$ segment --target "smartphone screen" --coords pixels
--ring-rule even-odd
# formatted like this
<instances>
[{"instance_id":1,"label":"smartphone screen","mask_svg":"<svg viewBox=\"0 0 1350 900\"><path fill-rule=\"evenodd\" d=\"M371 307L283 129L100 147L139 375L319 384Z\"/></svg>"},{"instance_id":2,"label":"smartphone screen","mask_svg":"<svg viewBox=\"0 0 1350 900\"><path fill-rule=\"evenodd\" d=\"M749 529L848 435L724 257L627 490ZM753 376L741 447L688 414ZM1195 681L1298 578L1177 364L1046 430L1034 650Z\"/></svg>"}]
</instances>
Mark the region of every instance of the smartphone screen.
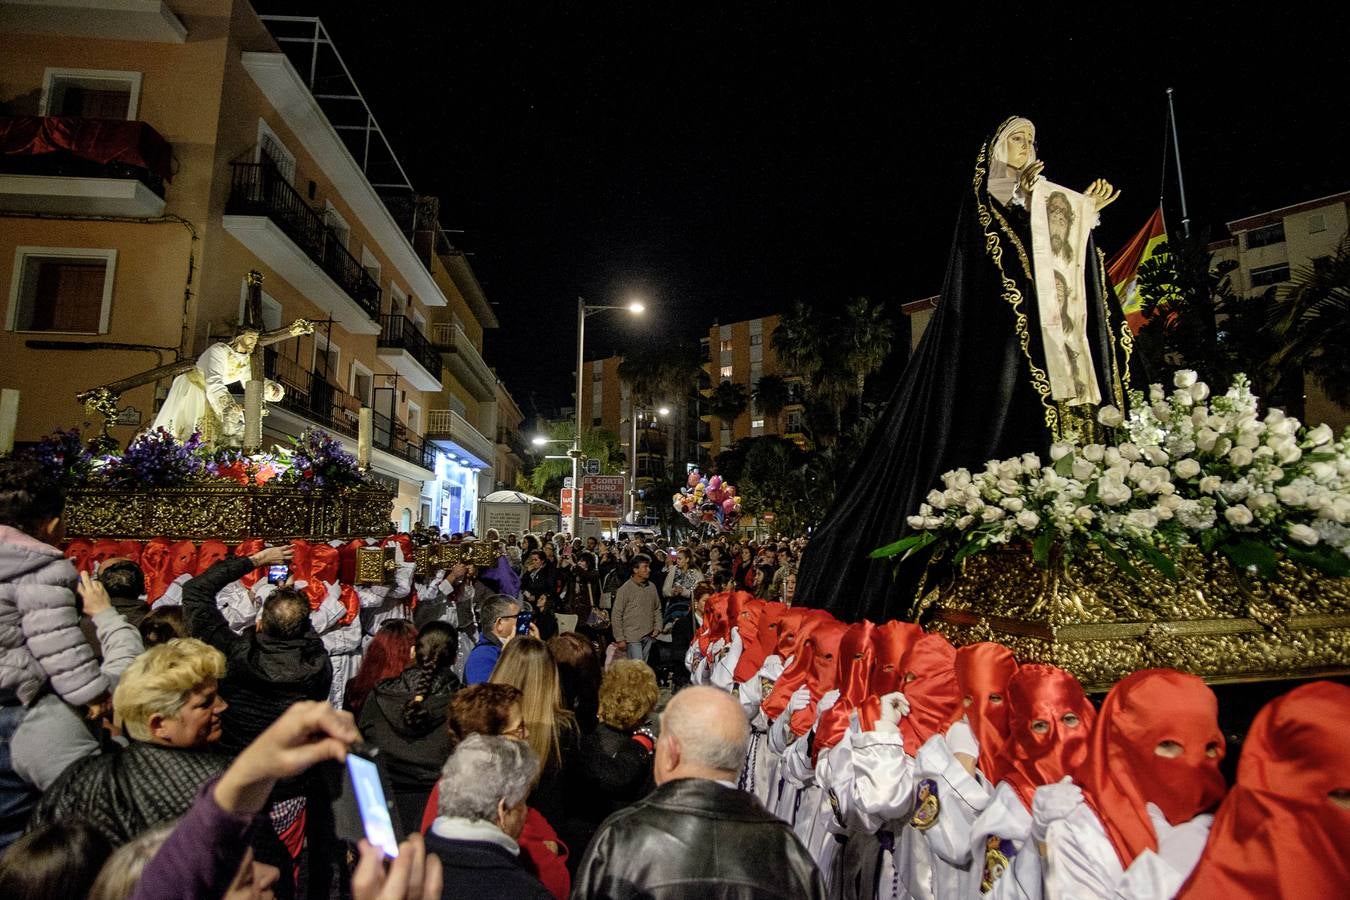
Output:
<instances>
[{"instance_id":1,"label":"smartphone screen","mask_svg":"<svg viewBox=\"0 0 1350 900\"><path fill-rule=\"evenodd\" d=\"M525 635L529 634L530 628L532 621L532 613L527 611L523 611L518 614L517 618L516 633L519 635Z\"/></svg>"},{"instance_id":2,"label":"smartphone screen","mask_svg":"<svg viewBox=\"0 0 1350 900\"><path fill-rule=\"evenodd\" d=\"M289 567L285 564L276 564L268 566L267 580L269 584L281 584L285 582L289 575Z\"/></svg>"},{"instance_id":3,"label":"smartphone screen","mask_svg":"<svg viewBox=\"0 0 1350 900\"><path fill-rule=\"evenodd\" d=\"M349 753L346 758L347 766L356 799L366 838L374 846L378 848L389 858L398 857L398 844L390 812L376 763L370 759Z\"/></svg>"}]
</instances>

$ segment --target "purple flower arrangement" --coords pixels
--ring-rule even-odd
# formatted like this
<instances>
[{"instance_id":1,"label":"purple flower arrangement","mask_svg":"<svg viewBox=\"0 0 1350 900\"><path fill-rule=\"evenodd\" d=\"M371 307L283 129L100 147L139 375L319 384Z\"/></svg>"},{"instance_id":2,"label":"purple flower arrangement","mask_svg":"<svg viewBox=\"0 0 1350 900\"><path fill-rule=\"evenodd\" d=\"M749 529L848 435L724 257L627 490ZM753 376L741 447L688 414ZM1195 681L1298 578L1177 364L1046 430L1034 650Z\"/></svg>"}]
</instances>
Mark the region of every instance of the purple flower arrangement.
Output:
<instances>
[{"instance_id":1,"label":"purple flower arrangement","mask_svg":"<svg viewBox=\"0 0 1350 900\"><path fill-rule=\"evenodd\" d=\"M43 480L65 489L77 486L87 479L94 467L94 458L92 453L84 444L80 430L73 427L68 430L58 430L47 436L26 452L26 456L38 464L41 469Z\"/></svg>"},{"instance_id":2,"label":"purple flower arrangement","mask_svg":"<svg viewBox=\"0 0 1350 900\"><path fill-rule=\"evenodd\" d=\"M283 477L284 482L295 484L301 491L306 493L318 489L341 490L360 486L365 482L355 457L344 449L339 441L321 429L311 428L302 433L298 438L292 438L292 445L287 452L289 468Z\"/></svg>"},{"instance_id":3,"label":"purple flower arrangement","mask_svg":"<svg viewBox=\"0 0 1350 900\"><path fill-rule=\"evenodd\" d=\"M194 432L187 442L181 443L167 429L159 428L138 435L120 456L108 456L99 474L112 486L125 488L178 486L193 479L200 478L206 470L206 463L202 457L202 443L200 434Z\"/></svg>"}]
</instances>

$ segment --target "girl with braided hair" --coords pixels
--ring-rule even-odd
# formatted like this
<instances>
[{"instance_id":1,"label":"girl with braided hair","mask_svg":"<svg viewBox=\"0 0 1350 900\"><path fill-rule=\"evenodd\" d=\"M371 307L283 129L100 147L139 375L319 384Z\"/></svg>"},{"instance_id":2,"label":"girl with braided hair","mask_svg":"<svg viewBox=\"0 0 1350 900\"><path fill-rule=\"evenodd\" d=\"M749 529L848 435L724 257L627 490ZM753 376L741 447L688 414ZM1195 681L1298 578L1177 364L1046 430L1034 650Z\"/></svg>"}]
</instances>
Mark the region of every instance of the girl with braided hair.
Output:
<instances>
[{"instance_id":1,"label":"girl with braided hair","mask_svg":"<svg viewBox=\"0 0 1350 900\"><path fill-rule=\"evenodd\" d=\"M397 809L406 834L417 830L428 797L451 750L450 738L446 728L446 710L460 683L453 670L458 648L458 637L455 627L443 622L430 622L422 628L412 649L412 663L399 676L380 682L362 708L358 724L367 741L380 749L385 761Z\"/></svg>"}]
</instances>

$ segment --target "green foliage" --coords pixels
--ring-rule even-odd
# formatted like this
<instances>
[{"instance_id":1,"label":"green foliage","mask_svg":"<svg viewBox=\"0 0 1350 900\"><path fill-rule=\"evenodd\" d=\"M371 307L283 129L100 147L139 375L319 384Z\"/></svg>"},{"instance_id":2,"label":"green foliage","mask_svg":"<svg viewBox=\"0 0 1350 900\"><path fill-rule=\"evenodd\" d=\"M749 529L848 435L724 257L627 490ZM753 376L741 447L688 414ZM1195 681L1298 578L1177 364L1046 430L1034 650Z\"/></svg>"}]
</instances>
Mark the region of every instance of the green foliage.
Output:
<instances>
[{"instance_id":1,"label":"green foliage","mask_svg":"<svg viewBox=\"0 0 1350 900\"><path fill-rule=\"evenodd\" d=\"M530 472L528 483L531 493L554 502L562 487L563 479L572 475L572 465L569 459L542 459L543 455L564 455L570 447L575 431L575 422L554 423L548 430L546 436L561 443L549 443L538 449L538 462ZM624 456L618 437L612 432L605 429L583 429L581 440L581 448L585 458L595 458L601 461L601 474L618 475L624 467Z\"/></svg>"},{"instance_id":2,"label":"green foliage","mask_svg":"<svg viewBox=\"0 0 1350 900\"><path fill-rule=\"evenodd\" d=\"M721 420L729 424L733 422L746 411L749 405L749 395L744 385L729 381L722 381L714 390L712 395L708 400L708 407L712 414Z\"/></svg>"},{"instance_id":3,"label":"green foliage","mask_svg":"<svg viewBox=\"0 0 1350 900\"><path fill-rule=\"evenodd\" d=\"M1284 342L1276 357L1277 363L1305 367L1319 382L1330 398L1341 405L1350 405L1350 340L1350 236L1343 239L1334 255L1319 263L1296 270L1292 281L1279 292L1279 309L1273 332Z\"/></svg>"}]
</instances>

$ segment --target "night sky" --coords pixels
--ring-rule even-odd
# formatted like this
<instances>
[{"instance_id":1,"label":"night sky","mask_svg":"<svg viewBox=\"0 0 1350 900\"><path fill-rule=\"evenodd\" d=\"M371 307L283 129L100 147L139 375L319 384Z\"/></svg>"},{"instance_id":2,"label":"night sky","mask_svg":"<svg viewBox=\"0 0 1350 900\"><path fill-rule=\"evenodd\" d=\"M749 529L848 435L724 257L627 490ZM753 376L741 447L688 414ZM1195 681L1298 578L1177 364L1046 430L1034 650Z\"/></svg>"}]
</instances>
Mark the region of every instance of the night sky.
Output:
<instances>
[{"instance_id":1,"label":"night sky","mask_svg":"<svg viewBox=\"0 0 1350 900\"><path fill-rule=\"evenodd\" d=\"M1103 176L1125 191L1097 231L1108 255L1141 227L1160 196L1167 86L1174 89L1192 227L1223 236L1225 220L1350 189L1350 158L1346 153L1347 14L1270 4L1257 19L1242 19L1235 4L1137 4L1079 4L1057 28L1043 3L916 13L919 4L890 4L871 12L802 4L311 3L257 1L260 11L321 15L419 191L441 197L443 223L468 252L503 325L487 338L486 355L526 411L569 403L575 354L574 297L610 304L641 293L651 313L640 323L614 312L588 321L587 358L619 352L630 342L696 338L715 318L725 322L786 310L794 299L827 304L862 294L895 305L939 291L959 204L980 143L1010 113L1034 119L1047 178L1079 188ZM1174 161L1169 157L1166 192L1169 226L1181 227Z\"/></svg>"}]
</instances>

